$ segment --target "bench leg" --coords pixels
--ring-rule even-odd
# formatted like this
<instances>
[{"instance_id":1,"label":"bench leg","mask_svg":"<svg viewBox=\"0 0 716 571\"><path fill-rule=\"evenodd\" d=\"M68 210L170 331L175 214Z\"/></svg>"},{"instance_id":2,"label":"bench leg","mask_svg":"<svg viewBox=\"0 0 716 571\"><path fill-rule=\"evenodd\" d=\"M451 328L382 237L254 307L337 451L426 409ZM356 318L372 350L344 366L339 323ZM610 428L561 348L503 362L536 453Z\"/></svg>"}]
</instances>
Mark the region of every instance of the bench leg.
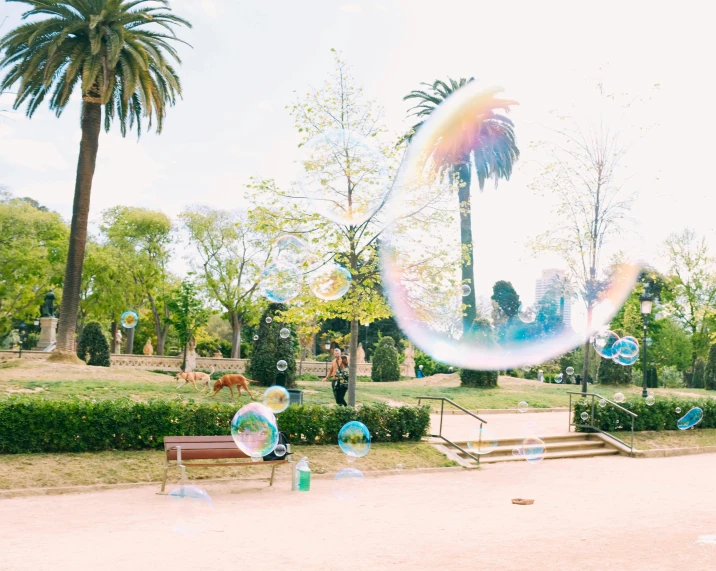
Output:
<instances>
[{"instance_id":1,"label":"bench leg","mask_svg":"<svg viewBox=\"0 0 716 571\"><path fill-rule=\"evenodd\" d=\"M169 468L168 464L165 464L163 475L163 478L160 492L157 494L162 494L166 495L165 489L167 480L168 468Z\"/></svg>"},{"instance_id":2,"label":"bench leg","mask_svg":"<svg viewBox=\"0 0 716 571\"><path fill-rule=\"evenodd\" d=\"M271 476L269 481L270 483L270 488L273 484L276 467L275 463L272 467L272 469Z\"/></svg>"}]
</instances>

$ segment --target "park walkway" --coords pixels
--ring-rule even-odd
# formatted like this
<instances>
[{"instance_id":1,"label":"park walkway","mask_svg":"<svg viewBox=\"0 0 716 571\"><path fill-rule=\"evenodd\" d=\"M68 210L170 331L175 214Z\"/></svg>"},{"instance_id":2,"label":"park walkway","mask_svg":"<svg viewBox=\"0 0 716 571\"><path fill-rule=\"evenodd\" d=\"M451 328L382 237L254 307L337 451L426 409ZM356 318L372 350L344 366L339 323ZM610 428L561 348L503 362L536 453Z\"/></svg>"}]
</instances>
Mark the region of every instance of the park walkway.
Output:
<instances>
[{"instance_id":1,"label":"park walkway","mask_svg":"<svg viewBox=\"0 0 716 571\"><path fill-rule=\"evenodd\" d=\"M414 474L402 471L393 476L366 479L355 502L340 501L334 494L331 480L315 479L309 494L291 492L286 481L270 489L247 483L205 484L215 503L207 532L196 536L175 535L166 499L150 487L95 493L0 500L0 512L5 523L0 540L0 569L16 571L113 570L164 568L177 571L249 568L257 571L283 569L319 571L385 569L601 570L606 569L653 570L714 569L716 545L698 545L698 537L716 534L716 494L710 493L716 462L714 453L695 456L629 460L617 457L497 465L483 471L450 471ZM536 499L533 506L511 505L515 496Z\"/></svg>"}]
</instances>

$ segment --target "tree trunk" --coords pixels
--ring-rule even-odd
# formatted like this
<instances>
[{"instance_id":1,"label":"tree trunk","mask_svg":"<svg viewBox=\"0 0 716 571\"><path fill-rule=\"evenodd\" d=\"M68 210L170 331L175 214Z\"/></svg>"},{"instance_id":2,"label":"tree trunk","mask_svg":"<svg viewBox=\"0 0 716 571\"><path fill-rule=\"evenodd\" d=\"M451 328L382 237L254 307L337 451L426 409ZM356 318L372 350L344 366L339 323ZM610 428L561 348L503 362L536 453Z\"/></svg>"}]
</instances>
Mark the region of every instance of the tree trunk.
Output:
<instances>
[{"instance_id":1,"label":"tree trunk","mask_svg":"<svg viewBox=\"0 0 716 571\"><path fill-rule=\"evenodd\" d=\"M237 314L230 314L232 330L232 342L231 359L241 359L241 333L242 325Z\"/></svg>"},{"instance_id":2,"label":"tree trunk","mask_svg":"<svg viewBox=\"0 0 716 571\"><path fill-rule=\"evenodd\" d=\"M349 374L348 397L347 401L349 406L355 407L356 399L357 362L357 350L359 330L359 321L355 319L351 321L349 350L350 354L349 367Z\"/></svg>"},{"instance_id":3,"label":"tree trunk","mask_svg":"<svg viewBox=\"0 0 716 571\"><path fill-rule=\"evenodd\" d=\"M462 298L466 307L463 319L463 336L469 333L476 319L476 296L474 278L474 258L471 219L471 199L470 195L471 185L471 177L470 164L467 162L457 167L459 182L458 196L460 211L460 232L462 256L461 272L462 284L467 284L470 288L470 293Z\"/></svg>"},{"instance_id":4,"label":"tree trunk","mask_svg":"<svg viewBox=\"0 0 716 571\"><path fill-rule=\"evenodd\" d=\"M582 393L586 395L587 391L589 370L590 342L590 340L588 337L584 345L584 363L583 368L582 389ZM587 333L589 334L591 328L593 311L593 307L590 305L587 309Z\"/></svg>"},{"instance_id":5,"label":"tree trunk","mask_svg":"<svg viewBox=\"0 0 716 571\"><path fill-rule=\"evenodd\" d=\"M85 251L92 182L95 169L101 123L101 105L84 101L82 108L81 128L82 132L76 179L69 244L64 280L56 349L57 353L75 353L75 335L82 277L82 270Z\"/></svg>"},{"instance_id":6,"label":"tree trunk","mask_svg":"<svg viewBox=\"0 0 716 571\"><path fill-rule=\"evenodd\" d=\"M131 328L127 330L125 349L125 354L133 354L133 349L135 332L135 328Z\"/></svg>"},{"instance_id":7,"label":"tree trunk","mask_svg":"<svg viewBox=\"0 0 716 571\"><path fill-rule=\"evenodd\" d=\"M164 322L158 308L154 297L152 294L148 294L151 306L154 321L155 333L157 338L156 351L156 355L164 356L164 349L169 326Z\"/></svg>"},{"instance_id":8,"label":"tree trunk","mask_svg":"<svg viewBox=\"0 0 716 571\"><path fill-rule=\"evenodd\" d=\"M114 354L119 353L120 349L116 341L117 333L117 321L113 320L111 323L111 353Z\"/></svg>"}]
</instances>

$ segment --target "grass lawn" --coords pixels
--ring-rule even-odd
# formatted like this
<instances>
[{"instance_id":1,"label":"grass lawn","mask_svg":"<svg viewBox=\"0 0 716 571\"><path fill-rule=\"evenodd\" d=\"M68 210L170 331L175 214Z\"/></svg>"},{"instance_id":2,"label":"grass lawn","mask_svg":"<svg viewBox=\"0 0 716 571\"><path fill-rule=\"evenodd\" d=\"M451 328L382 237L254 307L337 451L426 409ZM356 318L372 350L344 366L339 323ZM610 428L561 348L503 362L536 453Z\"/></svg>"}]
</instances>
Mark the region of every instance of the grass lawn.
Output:
<instances>
[{"instance_id":1,"label":"grass lawn","mask_svg":"<svg viewBox=\"0 0 716 571\"><path fill-rule=\"evenodd\" d=\"M646 431L634 433L634 443L636 448L642 450L684 448L706 446L716 446L716 429L695 429L683 431ZM624 440L625 435L629 436L625 431L618 435Z\"/></svg>"},{"instance_id":2,"label":"grass lawn","mask_svg":"<svg viewBox=\"0 0 716 571\"><path fill-rule=\"evenodd\" d=\"M109 451L94 453L36 454L0 455L0 489L9 489L146 482L161 482L165 453L161 451ZM423 468L457 466L427 443L386 443L373 445L368 455L349 464L338 446L293 446L295 460L307 456L314 474L333 473L344 467L354 467L366 472L380 470L405 470ZM267 467L196 468L187 470L188 478L192 480L223 478L249 478L266 477L271 472ZM277 469L277 479L290 479L290 466L282 466ZM169 473L171 481L178 481L180 471L173 468Z\"/></svg>"}]
</instances>

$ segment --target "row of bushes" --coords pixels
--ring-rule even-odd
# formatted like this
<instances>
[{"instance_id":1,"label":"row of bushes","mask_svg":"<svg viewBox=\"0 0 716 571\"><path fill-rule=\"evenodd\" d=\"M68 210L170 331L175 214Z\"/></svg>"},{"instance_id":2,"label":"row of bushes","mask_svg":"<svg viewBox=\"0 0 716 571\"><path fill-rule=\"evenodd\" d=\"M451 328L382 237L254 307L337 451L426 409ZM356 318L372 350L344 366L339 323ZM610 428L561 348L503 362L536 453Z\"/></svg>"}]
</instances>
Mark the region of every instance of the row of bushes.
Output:
<instances>
[{"instance_id":1,"label":"row of bushes","mask_svg":"<svg viewBox=\"0 0 716 571\"><path fill-rule=\"evenodd\" d=\"M0 403L0 453L55 452L79 452L162 448L164 435L230 435L229 422L237 410L231 404L154 400L144 403L134 402L128 399L52 401L22 397L13 397ZM338 431L348 421L359 420L367 426L374 442L416 441L426 434L430 422L429 407L390 407L384 404L373 404L358 408L317 405L292 406L277 416L279 429L287 434L292 443L301 441L313 444L336 444Z\"/></svg>"},{"instance_id":2,"label":"row of bushes","mask_svg":"<svg viewBox=\"0 0 716 571\"><path fill-rule=\"evenodd\" d=\"M678 397L674 398L657 397L653 405L647 405L644 398L631 396L629 401L620 404L625 408L639 415L634 420L634 431L641 431L678 430L677 421L695 406L703 409L703 419L695 428L716 428L716 399L682 398ZM631 416L609 404L603 408L598 405L598 400L595 398L594 417L589 419L589 423L604 431L612 432L619 429L626 430L631 430ZM591 399L580 399L576 404L574 410L574 424L584 424L580 417L581 413L586 411L592 417ZM681 412L675 412L678 407Z\"/></svg>"}]
</instances>

